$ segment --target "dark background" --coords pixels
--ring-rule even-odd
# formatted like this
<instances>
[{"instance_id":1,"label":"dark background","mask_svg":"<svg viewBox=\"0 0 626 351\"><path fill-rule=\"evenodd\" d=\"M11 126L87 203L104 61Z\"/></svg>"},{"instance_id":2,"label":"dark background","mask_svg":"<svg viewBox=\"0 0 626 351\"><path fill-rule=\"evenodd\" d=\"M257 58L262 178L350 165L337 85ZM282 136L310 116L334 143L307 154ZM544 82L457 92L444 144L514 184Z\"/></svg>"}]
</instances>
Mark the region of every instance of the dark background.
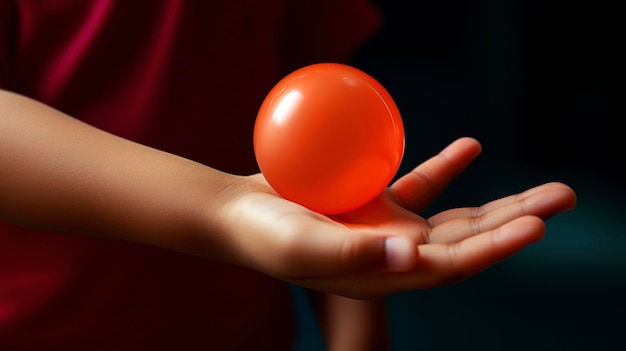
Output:
<instances>
[{"instance_id":1,"label":"dark background","mask_svg":"<svg viewBox=\"0 0 626 351\"><path fill-rule=\"evenodd\" d=\"M403 174L460 136L473 136L483 143L483 154L446 191L424 216L449 207L474 206L551 180L570 184L578 194L578 208L549 220L546 238L515 256L463 282L436 289L395 294L389 297L393 350L606 350L624 347L622 332L626 327L626 237L620 221L624 213L624 135L622 131L623 101L623 18L617 2L479 1L376 1L386 20L383 29L356 53L354 64L380 81L394 97L405 121L407 149L399 174ZM319 335L305 306L302 310L300 350L320 350Z\"/></svg>"}]
</instances>

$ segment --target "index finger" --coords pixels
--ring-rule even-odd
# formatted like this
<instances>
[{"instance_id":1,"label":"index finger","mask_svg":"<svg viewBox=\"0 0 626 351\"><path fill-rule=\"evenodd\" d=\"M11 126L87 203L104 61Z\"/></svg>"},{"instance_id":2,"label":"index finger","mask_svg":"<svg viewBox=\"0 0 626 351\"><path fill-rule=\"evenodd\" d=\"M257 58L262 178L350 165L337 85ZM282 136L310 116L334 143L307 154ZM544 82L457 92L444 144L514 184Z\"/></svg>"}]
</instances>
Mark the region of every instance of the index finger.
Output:
<instances>
[{"instance_id":1,"label":"index finger","mask_svg":"<svg viewBox=\"0 0 626 351\"><path fill-rule=\"evenodd\" d=\"M425 210L450 183L454 179L467 168L467 166L481 153L481 145L477 140L469 137L465 137L456 140L442 150L439 154L434 156L417 167L407 174L403 176L390 186L391 191L398 203L403 207L415 213L420 213Z\"/></svg>"}]
</instances>

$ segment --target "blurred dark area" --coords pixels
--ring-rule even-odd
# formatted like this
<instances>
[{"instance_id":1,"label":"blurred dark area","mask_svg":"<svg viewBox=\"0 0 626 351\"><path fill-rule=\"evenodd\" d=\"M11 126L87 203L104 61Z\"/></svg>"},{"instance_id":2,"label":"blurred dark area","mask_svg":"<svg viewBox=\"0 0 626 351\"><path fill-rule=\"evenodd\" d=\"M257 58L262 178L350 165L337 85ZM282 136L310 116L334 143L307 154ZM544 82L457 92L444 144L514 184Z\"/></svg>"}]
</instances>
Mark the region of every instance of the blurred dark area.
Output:
<instances>
[{"instance_id":1,"label":"blurred dark area","mask_svg":"<svg viewBox=\"0 0 626 351\"><path fill-rule=\"evenodd\" d=\"M620 101L623 94L623 27L619 2L471 1L377 1L384 17L384 28L356 53L354 64L380 81L394 97L405 121L407 150L399 174L403 174L460 136L473 136L483 144L483 154L446 191L424 215L428 216L445 208L477 205L549 181L560 181L572 186L578 195L578 208L549 220L546 238L511 258L463 282L432 290L399 293L389 297L393 350L608 350L624 343L620 332L626 325L626 235L619 220L626 209L624 202L623 134L620 122L625 115Z\"/></svg>"}]
</instances>

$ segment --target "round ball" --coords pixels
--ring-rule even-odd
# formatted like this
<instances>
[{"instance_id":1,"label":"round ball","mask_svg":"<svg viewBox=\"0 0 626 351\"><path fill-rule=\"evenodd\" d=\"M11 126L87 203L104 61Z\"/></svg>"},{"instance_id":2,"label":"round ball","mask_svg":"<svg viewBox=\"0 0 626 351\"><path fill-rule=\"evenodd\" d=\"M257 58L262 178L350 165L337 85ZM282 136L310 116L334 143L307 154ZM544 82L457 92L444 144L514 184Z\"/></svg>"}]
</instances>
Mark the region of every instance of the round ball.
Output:
<instances>
[{"instance_id":1,"label":"round ball","mask_svg":"<svg viewBox=\"0 0 626 351\"><path fill-rule=\"evenodd\" d=\"M319 213L329 215L347 212L367 204L385 189L398 171L404 153L405 137L403 124L398 108L387 90L371 76L352 66L334 63L320 63L301 68L286 76L275 85L263 102L258 113L254 129L254 149L258 165L265 178L275 191L283 197Z\"/></svg>"}]
</instances>

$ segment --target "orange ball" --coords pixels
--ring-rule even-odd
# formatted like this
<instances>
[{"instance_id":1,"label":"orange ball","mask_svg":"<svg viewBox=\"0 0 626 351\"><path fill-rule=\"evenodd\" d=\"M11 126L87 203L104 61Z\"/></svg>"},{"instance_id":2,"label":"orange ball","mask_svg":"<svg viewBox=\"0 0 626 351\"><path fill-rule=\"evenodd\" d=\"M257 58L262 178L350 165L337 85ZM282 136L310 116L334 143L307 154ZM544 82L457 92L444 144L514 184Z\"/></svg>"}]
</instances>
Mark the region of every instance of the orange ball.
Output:
<instances>
[{"instance_id":1,"label":"orange ball","mask_svg":"<svg viewBox=\"0 0 626 351\"><path fill-rule=\"evenodd\" d=\"M258 113L254 129L254 150L259 168L270 185L284 198L300 204L316 212L328 215L344 213L358 208L370 202L386 188L397 172L403 156L405 144L404 128L398 108L387 90L376 80L362 71L348 65L333 63L320 63L301 68L286 76L275 85L263 102Z\"/></svg>"}]
</instances>

